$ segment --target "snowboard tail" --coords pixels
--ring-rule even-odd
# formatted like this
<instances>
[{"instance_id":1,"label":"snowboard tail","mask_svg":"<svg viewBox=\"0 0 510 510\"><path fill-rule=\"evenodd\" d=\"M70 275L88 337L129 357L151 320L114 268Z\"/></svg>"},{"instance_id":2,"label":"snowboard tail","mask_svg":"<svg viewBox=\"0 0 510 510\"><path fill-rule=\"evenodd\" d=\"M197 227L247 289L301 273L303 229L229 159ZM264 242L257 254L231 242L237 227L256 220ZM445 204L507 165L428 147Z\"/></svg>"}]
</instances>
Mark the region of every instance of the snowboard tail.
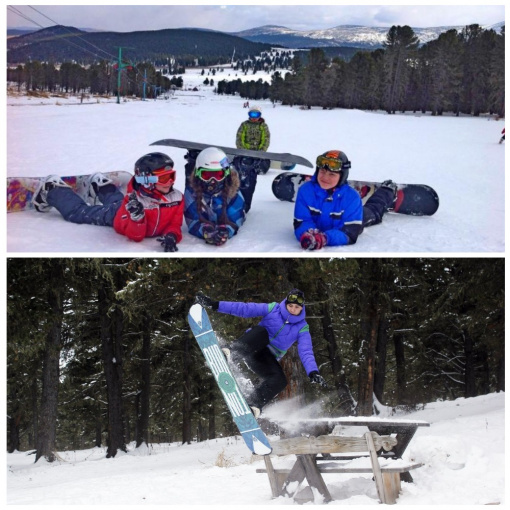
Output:
<instances>
[{"instance_id":1,"label":"snowboard tail","mask_svg":"<svg viewBox=\"0 0 510 510\"><path fill-rule=\"evenodd\" d=\"M267 455L271 453L272 448L265 434L261 429L243 395L228 365L218 342L216 334L213 329L207 313L203 307L197 303L191 307L188 316L188 321L199 346L214 377L236 424L248 448L257 455Z\"/></svg>"},{"instance_id":2,"label":"snowboard tail","mask_svg":"<svg viewBox=\"0 0 510 510\"><path fill-rule=\"evenodd\" d=\"M439 206L439 198L434 189L427 185L419 184L397 184L397 199L391 211L396 213L417 216L430 216L436 213ZM276 176L272 184L272 191L277 198L283 201L294 202L296 198L299 187L306 182L310 180L313 176L304 174L292 173L283 173ZM358 191L364 204L370 198L381 185L381 183L374 182L349 180L348 184Z\"/></svg>"},{"instance_id":3,"label":"snowboard tail","mask_svg":"<svg viewBox=\"0 0 510 510\"><path fill-rule=\"evenodd\" d=\"M15 212L34 209L32 202L33 195L37 191L39 184L47 177L7 177L7 212ZM92 174L87 175L65 176L61 178L78 194L87 202L88 200L88 183L89 179ZM113 184L119 188L125 194L127 186L133 176L128 172L118 171L116 172L103 172L103 174L112 180Z\"/></svg>"},{"instance_id":4,"label":"snowboard tail","mask_svg":"<svg viewBox=\"0 0 510 510\"><path fill-rule=\"evenodd\" d=\"M280 169L290 169L299 164L310 168L314 168L311 162L305 158L300 156L288 153L278 153L240 149L212 144L206 144L197 142L173 139L163 139L150 144L157 145L167 146L185 149L189 151L191 150L200 151L210 147L216 147L232 157L239 156L250 157L250 158L271 160L271 166L279 166Z\"/></svg>"}]
</instances>

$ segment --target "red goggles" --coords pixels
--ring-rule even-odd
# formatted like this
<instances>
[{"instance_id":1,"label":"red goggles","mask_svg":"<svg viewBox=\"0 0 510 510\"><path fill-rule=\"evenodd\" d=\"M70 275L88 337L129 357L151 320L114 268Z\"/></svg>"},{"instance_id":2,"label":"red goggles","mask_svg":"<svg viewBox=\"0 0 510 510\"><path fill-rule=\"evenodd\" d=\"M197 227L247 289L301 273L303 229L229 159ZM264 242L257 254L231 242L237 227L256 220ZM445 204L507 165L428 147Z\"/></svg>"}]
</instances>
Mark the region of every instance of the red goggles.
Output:
<instances>
[{"instance_id":1,"label":"red goggles","mask_svg":"<svg viewBox=\"0 0 510 510\"><path fill-rule=\"evenodd\" d=\"M172 169L168 170L164 169L160 169L160 170L153 171L153 175L158 178L158 183L161 184L166 184L171 183L172 185L175 181L176 170Z\"/></svg>"},{"instance_id":2,"label":"red goggles","mask_svg":"<svg viewBox=\"0 0 510 510\"><path fill-rule=\"evenodd\" d=\"M197 176L203 181L208 182L213 179L219 182L223 180L228 176L230 172L230 168L224 169L219 169L211 170L202 168L198 168L195 172Z\"/></svg>"}]
</instances>

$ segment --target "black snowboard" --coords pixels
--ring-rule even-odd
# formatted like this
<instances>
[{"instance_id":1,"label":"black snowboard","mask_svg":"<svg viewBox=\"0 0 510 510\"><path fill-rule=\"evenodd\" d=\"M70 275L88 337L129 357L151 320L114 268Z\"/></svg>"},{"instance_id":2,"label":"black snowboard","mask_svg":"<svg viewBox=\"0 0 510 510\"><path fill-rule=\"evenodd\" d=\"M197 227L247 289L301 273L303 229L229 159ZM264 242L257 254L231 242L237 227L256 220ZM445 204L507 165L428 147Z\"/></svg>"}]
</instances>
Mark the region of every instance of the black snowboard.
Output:
<instances>
[{"instance_id":1,"label":"black snowboard","mask_svg":"<svg viewBox=\"0 0 510 510\"><path fill-rule=\"evenodd\" d=\"M214 144L207 144L190 141L171 139L164 139L151 144L152 146L156 145L167 146L186 149L189 151L200 151L210 147L216 147L222 150L228 155L233 157L237 156L241 156L259 159L264 159L292 165L299 164L310 168L314 168L311 162L300 156L287 153L279 153L249 150L226 147Z\"/></svg>"},{"instance_id":2,"label":"black snowboard","mask_svg":"<svg viewBox=\"0 0 510 510\"><path fill-rule=\"evenodd\" d=\"M398 184L397 199L392 210L390 211L402 214L418 216L431 216L436 212L439 206L439 198L434 189L429 186L420 184ZM283 201L294 202L299 188L304 183L311 179L312 176L308 175L293 173L282 173L274 178L272 185L272 191L277 198ZM349 180L347 184L356 189L365 203L381 185L381 183Z\"/></svg>"}]
</instances>

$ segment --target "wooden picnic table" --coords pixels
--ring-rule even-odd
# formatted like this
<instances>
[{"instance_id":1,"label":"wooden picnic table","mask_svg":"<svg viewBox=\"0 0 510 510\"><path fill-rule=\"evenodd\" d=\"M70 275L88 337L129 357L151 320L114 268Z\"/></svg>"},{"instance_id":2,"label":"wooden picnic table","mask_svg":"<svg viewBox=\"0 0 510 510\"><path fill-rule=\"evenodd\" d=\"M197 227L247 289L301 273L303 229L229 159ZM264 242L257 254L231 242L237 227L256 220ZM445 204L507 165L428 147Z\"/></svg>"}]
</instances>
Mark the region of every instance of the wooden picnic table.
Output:
<instances>
[{"instance_id":1,"label":"wooden picnic table","mask_svg":"<svg viewBox=\"0 0 510 510\"><path fill-rule=\"evenodd\" d=\"M299 420L299 425L283 420L279 423L284 430L288 430L292 427L293 431L305 430L322 425L330 431L337 425L348 427L363 427L368 430L361 436L349 437L340 435L302 436L287 438L273 443L273 455L282 456L292 454L296 455L296 461L291 469L275 469L269 456L264 457L266 468L257 470L268 474L273 497L284 495L295 497L302 482L306 478L310 488L318 491L326 502L333 500L322 475L326 473L373 473L379 497L382 503L392 504L396 502L400 489L400 481L413 482L409 471L421 467L421 463L404 463L402 456L419 427L428 427L429 423L422 421L383 419L371 417L345 417L343 418L323 418L311 420ZM370 463L362 467L358 466L350 467L345 461L366 457L368 452Z\"/></svg>"}]
</instances>

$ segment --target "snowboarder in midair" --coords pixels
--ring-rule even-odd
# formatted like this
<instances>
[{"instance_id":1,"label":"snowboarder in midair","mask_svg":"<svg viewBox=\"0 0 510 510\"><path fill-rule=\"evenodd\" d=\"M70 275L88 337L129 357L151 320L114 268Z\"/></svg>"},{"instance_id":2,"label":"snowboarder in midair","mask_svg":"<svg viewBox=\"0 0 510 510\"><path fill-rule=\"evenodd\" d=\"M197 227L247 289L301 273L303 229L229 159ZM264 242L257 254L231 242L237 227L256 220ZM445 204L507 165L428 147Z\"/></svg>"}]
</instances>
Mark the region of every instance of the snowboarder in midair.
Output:
<instances>
[{"instance_id":1,"label":"snowboarder in midair","mask_svg":"<svg viewBox=\"0 0 510 510\"><path fill-rule=\"evenodd\" d=\"M34 194L32 201L36 210L40 212L48 212L54 207L58 210L66 221L78 224L88 224L113 227L115 231L138 243L147 237L156 237L163 247L165 252L174 252L178 250L177 245L182 239L181 227L183 219L184 201L182 193L174 188L176 176L173 160L164 153L149 153L136 160L133 177L129 183L126 196L121 192L105 174L94 173L89 180L88 195L94 204L90 205L57 175L50 175L42 182Z\"/></svg>"},{"instance_id":2,"label":"snowboarder in midair","mask_svg":"<svg viewBox=\"0 0 510 510\"><path fill-rule=\"evenodd\" d=\"M185 210L184 214L189 233L204 240L208 244L219 246L224 244L237 233L245 218L244 199L239 190L240 185L238 173L230 163L225 153L217 148L211 147L205 149L199 153L194 163L194 168L189 176L185 192Z\"/></svg>"},{"instance_id":3,"label":"snowboarder in midair","mask_svg":"<svg viewBox=\"0 0 510 510\"><path fill-rule=\"evenodd\" d=\"M286 387L288 382L279 361L297 340L298 352L306 372L312 383L326 385L324 378L320 375L314 356L311 337L306 319L304 292L298 289L292 289L280 303L253 303L218 301L211 298L200 292L195 296L198 303L219 312L246 318L263 317L255 327L249 329L225 351L233 363L243 360L252 371L262 379L247 400L256 418L259 416L262 408L266 405Z\"/></svg>"},{"instance_id":4,"label":"snowboarder in midair","mask_svg":"<svg viewBox=\"0 0 510 510\"><path fill-rule=\"evenodd\" d=\"M365 227L380 223L386 211L390 209L396 199L397 193L397 185L390 180L385 181L363 206L361 198L357 191L349 186L347 181L351 164L345 153L339 150L330 150L318 156L316 162L316 171L311 180L305 183L299 188L296 200L294 214L294 233L304 250L317 250L326 246L353 245Z\"/></svg>"}]
</instances>

